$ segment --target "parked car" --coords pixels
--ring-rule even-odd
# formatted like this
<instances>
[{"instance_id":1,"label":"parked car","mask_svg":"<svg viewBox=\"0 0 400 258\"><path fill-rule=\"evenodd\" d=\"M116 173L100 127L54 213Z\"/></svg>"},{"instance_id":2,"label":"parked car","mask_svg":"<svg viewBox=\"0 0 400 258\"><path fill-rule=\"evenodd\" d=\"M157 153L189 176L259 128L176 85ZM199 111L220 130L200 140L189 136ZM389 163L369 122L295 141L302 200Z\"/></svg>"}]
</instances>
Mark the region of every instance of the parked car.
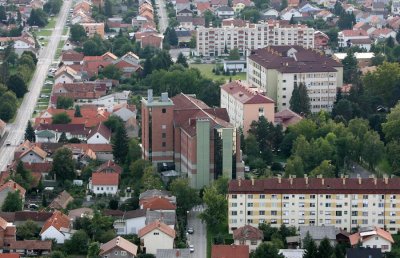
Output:
<instances>
[{"instance_id":1,"label":"parked car","mask_svg":"<svg viewBox=\"0 0 400 258\"><path fill-rule=\"evenodd\" d=\"M194 245L189 245L190 254L191 253L195 252L194 251Z\"/></svg>"},{"instance_id":2,"label":"parked car","mask_svg":"<svg viewBox=\"0 0 400 258\"><path fill-rule=\"evenodd\" d=\"M191 227L190 226L187 230L187 231L189 234L193 234L194 233L194 229Z\"/></svg>"}]
</instances>

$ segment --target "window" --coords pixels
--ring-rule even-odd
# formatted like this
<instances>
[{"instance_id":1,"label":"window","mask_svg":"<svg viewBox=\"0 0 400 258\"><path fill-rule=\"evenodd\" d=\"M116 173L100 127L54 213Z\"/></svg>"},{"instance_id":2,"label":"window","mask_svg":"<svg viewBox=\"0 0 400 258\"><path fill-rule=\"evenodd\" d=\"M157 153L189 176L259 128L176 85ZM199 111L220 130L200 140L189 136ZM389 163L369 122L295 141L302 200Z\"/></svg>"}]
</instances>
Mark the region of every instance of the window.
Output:
<instances>
[{"instance_id":1,"label":"window","mask_svg":"<svg viewBox=\"0 0 400 258\"><path fill-rule=\"evenodd\" d=\"M235 193L233 196L232 194L232 199L237 199L237 195Z\"/></svg>"},{"instance_id":2,"label":"window","mask_svg":"<svg viewBox=\"0 0 400 258\"><path fill-rule=\"evenodd\" d=\"M275 211L271 211L271 215L274 216L278 215L277 214L277 211L273 210Z\"/></svg>"},{"instance_id":3,"label":"window","mask_svg":"<svg viewBox=\"0 0 400 258\"><path fill-rule=\"evenodd\" d=\"M299 224L304 224L305 222L305 220L303 219L299 219L299 223L298 221Z\"/></svg>"},{"instance_id":4,"label":"window","mask_svg":"<svg viewBox=\"0 0 400 258\"><path fill-rule=\"evenodd\" d=\"M289 219L283 219L283 224L289 224Z\"/></svg>"},{"instance_id":5,"label":"window","mask_svg":"<svg viewBox=\"0 0 400 258\"><path fill-rule=\"evenodd\" d=\"M358 216L358 211L352 211L352 216Z\"/></svg>"},{"instance_id":6,"label":"window","mask_svg":"<svg viewBox=\"0 0 400 258\"><path fill-rule=\"evenodd\" d=\"M277 195L276 194L272 194L274 195L271 195L271 199L277 199Z\"/></svg>"},{"instance_id":7,"label":"window","mask_svg":"<svg viewBox=\"0 0 400 258\"><path fill-rule=\"evenodd\" d=\"M257 241L255 240L251 240L251 245L257 245Z\"/></svg>"},{"instance_id":8,"label":"window","mask_svg":"<svg viewBox=\"0 0 400 258\"><path fill-rule=\"evenodd\" d=\"M331 195L326 195L326 199L331 199Z\"/></svg>"},{"instance_id":9,"label":"window","mask_svg":"<svg viewBox=\"0 0 400 258\"><path fill-rule=\"evenodd\" d=\"M384 250L388 250L389 249L389 245L381 245L381 249Z\"/></svg>"},{"instance_id":10,"label":"window","mask_svg":"<svg viewBox=\"0 0 400 258\"><path fill-rule=\"evenodd\" d=\"M121 256L126 256L127 254L127 252L125 251L121 251Z\"/></svg>"},{"instance_id":11,"label":"window","mask_svg":"<svg viewBox=\"0 0 400 258\"><path fill-rule=\"evenodd\" d=\"M231 203L231 207L237 207L237 203Z\"/></svg>"},{"instance_id":12,"label":"window","mask_svg":"<svg viewBox=\"0 0 400 258\"><path fill-rule=\"evenodd\" d=\"M260 199L265 199L265 195L263 194L261 194L260 197Z\"/></svg>"},{"instance_id":13,"label":"window","mask_svg":"<svg viewBox=\"0 0 400 258\"><path fill-rule=\"evenodd\" d=\"M248 197L248 199L253 199L253 195L251 194L249 194Z\"/></svg>"},{"instance_id":14,"label":"window","mask_svg":"<svg viewBox=\"0 0 400 258\"><path fill-rule=\"evenodd\" d=\"M154 232L153 235L159 235L159 232Z\"/></svg>"},{"instance_id":15,"label":"window","mask_svg":"<svg viewBox=\"0 0 400 258\"><path fill-rule=\"evenodd\" d=\"M253 207L253 203L249 203L248 202L247 207Z\"/></svg>"},{"instance_id":16,"label":"window","mask_svg":"<svg viewBox=\"0 0 400 258\"><path fill-rule=\"evenodd\" d=\"M368 223L368 219L363 219L362 222L362 224L367 225Z\"/></svg>"},{"instance_id":17,"label":"window","mask_svg":"<svg viewBox=\"0 0 400 258\"><path fill-rule=\"evenodd\" d=\"M336 216L342 216L342 211L336 211Z\"/></svg>"},{"instance_id":18,"label":"window","mask_svg":"<svg viewBox=\"0 0 400 258\"><path fill-rule=\"evenodd\" d=\"M162 142L162 147L166 147L166 142Z\"/></svg>"},{"instance_id":19,"label":"window","mask_svg":"<svg viewBox=\"0 0 400 258\"><path fill-rule=\"evenodd\" d=\"M237 211L232 211L231 214L232 216L236 216L237 215Z\"/></svg>"},{"instance_id":20,"label":"window","mask_svg":"<svg viewBox=\"0 0 400 258\"><path fill-rule=\"evenodd\" d=\"M310 199L315 199L316 196L314 195L310 195Z\"/></svg>"},{"instance_id":21,"label":"window","mask_svg":"<svg viewBox=\"0 0 400 258\"><path fill-rule=\"evenodd\" d=\"M162 110L162 113L166 113L166 109L164 107Z\"/></svg>"},{"instance_id":22,"label":"window","mask_svg":"<svg viewBox=\"0 0 400 258\"><path fill-rule=\"evenodd\" d=\"M259 215L265 215L265 211L263 210L261 211L259 211Z\"/></svg>"},{"instance_id":23,"label":"window","mask_svg":"<svg viewBox=\"0 0 400 258\"><path fill-rule=\"evenodd\" d=\"M367 217L368 216L368 212L362 212L362 216Z\"/></svg>"},{"instance_id":24,"label":"window","mask_svg":"<svg viewBox=\"0 0 400 258\"><path fill-rule=\"evenodd\" d=\"M288 195L284 195L283 198L285 200L287 200L291 197Z\"/></svg>"},{"instance_id":25,"label":"window","mask_svg":"<svg viewBox=\"0 0 400 258\"><path fill-rule=\"evenodd\" d=\"M331 203L325 203L325 207L331 207Z\"/></svg>"},{"instance_id":26,"label":"window","mask_svg":"<svg viewBox=\"0 0 400 258\"><path fill-rule=\"evenodd\" d=\"M162 133L162 137L163 139L166 138L166 133Z\"/></svg>"},{"instance_id":27,"label":"window","mask_svg":"<svg viewBox=\"0 0 400 258\"><path fill-rule=\"evenodd\" d=\"M116 251L114 253L115 255L119 255L117 254L120 252Z\"/></svg>"},{"instance_id":28,"label":"window","mask_svg":"<svg viewBox=\"0 0 400 258\"><path fill-rule=\"evenodd\" d=\"M310 203L310 207L315 207L315 203Z\"/></svg>"}]
</instances>

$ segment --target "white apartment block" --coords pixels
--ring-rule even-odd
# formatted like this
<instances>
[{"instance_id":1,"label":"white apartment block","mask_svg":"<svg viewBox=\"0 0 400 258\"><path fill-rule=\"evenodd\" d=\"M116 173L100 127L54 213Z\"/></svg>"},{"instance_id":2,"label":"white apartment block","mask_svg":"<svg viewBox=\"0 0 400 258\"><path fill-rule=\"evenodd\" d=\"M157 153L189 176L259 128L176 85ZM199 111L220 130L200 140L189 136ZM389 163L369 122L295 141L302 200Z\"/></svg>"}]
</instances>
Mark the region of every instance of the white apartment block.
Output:
<instances>
[{"instance_id":1,"label":"white apartment block","mask_svg":"<svg viewBox=\"0 0 400 258\"><path fill-rule=\"evenodd\" d=\"M319 226L330 225L349 231L358 227L375 226L382 228L386 227L389 232L396 233L400 228L400 178L370 178L366 179L356 178L279 178L257 180L232 180L229 185L228 196L228 222L230 231L248 224L256 227L263 222L278 227L283 224L288 226L313 225Z\"/></svg>"},{"instance_id":2,"label":"white apartment block","mask_svg":"<svg viewBox=\"0 0 400 258\"><path fill-rule=\"evenodd\" d=\"M276 109L279 111L290 107L290 101L295 84L296 85L304 84L307 88L309 99L310 97L311 111L314 113L324 110L331 111L336 98L336 89L343 86L343 68L342 64L316 50L306 49L300 46L272 46L263 49L253 50L247 59L247 81L252 87L256 87L265 92L267 96L275 101Z\"/></svg>"},{"instance_id":3,"label":"white apartment block","mask_svg":"<svg viewBox=\"0 0 400 258\"><path fill-rule=\"evenodd\" d=\"M208 28L197 28L197 55L202 56L220 56L233 49L237 48L242 56L247 56L247 51L275 45L299 45L305 48L314 48L314 29L310 28L305 25L290 25L286 22L282 21L270 21L253 24L239 20L227 19L222 22L222 27L216 28L212 27Z\"/></svg>"}]
</instances>

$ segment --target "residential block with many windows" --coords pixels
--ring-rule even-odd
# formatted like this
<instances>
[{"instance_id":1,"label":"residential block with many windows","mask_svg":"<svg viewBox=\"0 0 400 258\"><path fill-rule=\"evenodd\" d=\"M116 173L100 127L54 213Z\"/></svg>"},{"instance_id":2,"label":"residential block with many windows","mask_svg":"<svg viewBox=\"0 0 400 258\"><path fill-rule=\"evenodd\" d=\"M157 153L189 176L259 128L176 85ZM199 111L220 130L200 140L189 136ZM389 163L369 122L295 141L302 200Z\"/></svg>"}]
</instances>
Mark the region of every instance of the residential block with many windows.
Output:
<instances>
[{"instance_id":1,"label":"residential block with many windows","mask_svg":"<svg viewBox=\"0 0 400 258\"><path fill-rule=\"evenodd\" d=\"M343 81L343 65L318 51L294 45L292 46L272 46L261 49L253 50L247 59L247 81L251 86L256 87L265 92L267 96L274 100L278 111L289 108L293 90L296 85L304 84L307 88L308 94L310 99L311 111L315 113L322 109L327 110L331 110L336 99L336 89L342 87Z\"/></svg>"},{"instance_id":2,"label":"residential block with many windows","mask_svg":"<svg viewBox=\"0 0 400 258\"><path fill-rule=\"evenodd\" d=\"M233 180L229 182L228 199L228 215L230 231L248 224L256 227L263 222L278 227L283 224L297 227L301 225L332 225L345 230L350 230L359 227L372 226L385 227L390 233L396 233L400 228L400 178L325 178L279 178L274 178L255 180Z\"/></svg>"},{"instance_id":3,"label":"residential block with many windows","mask_svg":"<svg viewBox=\"0 0 400 258\"><path fill-rule=\"evenodd\" d=\"M303 25L294 25L290 24L286 21L269 21L256 24L249 23L241 20L226 19L222 23L222 27L203 27L197 28L197 55L201 56L220 56L235 48L239 51L240 55L246 56L248 50L252 50L274 45L299 45L308 48L314 48L314 29Z\"/></svg>"}]
</instances>

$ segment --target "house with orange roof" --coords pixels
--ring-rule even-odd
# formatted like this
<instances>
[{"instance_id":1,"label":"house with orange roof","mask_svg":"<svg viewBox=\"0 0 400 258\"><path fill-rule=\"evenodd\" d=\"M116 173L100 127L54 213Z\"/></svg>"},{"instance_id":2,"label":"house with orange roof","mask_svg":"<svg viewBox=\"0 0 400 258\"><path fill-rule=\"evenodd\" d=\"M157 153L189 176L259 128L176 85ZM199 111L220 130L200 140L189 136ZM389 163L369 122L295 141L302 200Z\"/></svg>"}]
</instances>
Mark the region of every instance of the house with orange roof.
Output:
<instances>
[{"instance_id":1,"label":"house with orange roof","mask_svg":"<svg viewBox=\"0 0 400 258\"><path fill-rule=\"evenodd\" d=\"M148 210L153 210L151 211L157 210L161 211L176 210L176 205L172 203L171 202L169 199L160 196L158 197L152 197L152 198L140 201L140 205L141 209Z\"/></svg>"},{"instance_id":2,"label":"house with orange roof","mask_svg":"<svg viewBox=\"0 0 400 258\"><path fill-rule=\"evenodd\" d=\"M107 194L116 195L118 192L119 178L119 174L117 173L94 172L89 180L88 189L95 194Z\"/></svg>"},{"instance_id":3,"label":"house with orange roof","mask_svg":"<svg viewBox=\"0 0 400 258\"><path fill-rule=\"evenodd\" d=\"M111 161L108 161L99 166L96 170L96 172L103 173L116 173L120 175L121 174L123 170L121 166L120 166L114 162L110 160Z\"/></svg>"},{"instance_id":4,"label":"house with orange roof","mask_svg":"<svg viewBox=\"0 0 400 258\"><path fill-rule=\"evenodd\" d=\"M240 258L249 258L249 246L245 245L213 245L212 247L211 254L211 258L225 258L229 257Z\"/></svg>"},{"instance_id":5,"label":"house with orange roof","mask_svg":"<svg viewBox=\"0 0 400 258\"><path fill-rule=\"evenodd\" d=\"M61 212L59 211L55 211L51 217L46 221L41 230L39 234L42 240L50 239L54 239L58 244L63 244L66 240L70 239L70 238L75 231L72 228L69 217Z\"/></svg>"},{"instance_id":6,"label":"house with orange roof","mask_svg":"<svg viewBox=\"0 0 400 258\"><path fill-rule=\"evenodd\" d=\"M12 180L8 180L8 181L1 185L0 186L0 207L2 206L8 194L9 193L13 193L17 191L19 192L20 197L24 203L26 190L20 185L14 181Z\"/></svg>"},{"instance_id":7,"label":"house with orange roof","mask_svg":"<svg viewBox=\"0 0 400 258\"><path fill-rule=\"evenodd\" d=\"M384 230L378 227L374 226L375 227L370 227L360 228L358 232L353 234L349 236L351 246L358 246L361 242L361 247L366 248L380 248L383 253L390 252L394 241L391 233ZM395 215L397 212L391 212Z\"/></svg>"},{"instance_id":8,"label":"house with orange roof","mask_svg":"<svg viewBox=\"0 0 400 258\"><path fill-rule=\"evenodd\" d=\"M174 241L176 234L175 230L170 227L162 222L157 220L149 224L140 230L138 235L141 241L141 245L143 246L143 250L150 254L156 254L158 249L174 249Z\"/></svg>"},{"instance_id":9,"label":"house with orange roof","mask_svg":"<svg viewBox=\"0 0 400 258\"><path fill-rule=\"evenodd\" d=\"M276 113L275 114L275 118L274 123L282 126L283 130L285 130L290 126L296 124L302 120L304 118L290 109L284 109Z\"/></svg>"},{"instance_id":10,"label":"house with orange roof","mask_svg":"<svg viewBox=\"0 0 400 258\"><path fill-rule=\"evenodd\" d=\"M81 80L81 76L79 73L69 66L66 66L64 65L58 69L57 70L55 73L54 80L54 84L63 83L72 83L76 81L80 81Z\"/></svg>"},{"instance_id":11,"label":"house with orange roof","mask_svg":"<svg viewBox=\"0 0 400 258\"><path fill-rule=\"evenodd\" d=\"M23 162L26 163L45 163L47 160L47 152L46 152L36 145L34 144L30 146L30 147L20 154L18 158Z\"/></svg>"},{"instance_id":12,"label":"house with orange roof","mask_svg":"<svg viewBox=\"0 0 400 258\"><path fill-rule=\"evenodd\" d=\"M123 238L119 236L115 238L106 243L101 245L100 247L100 251L99 255L102 257L116 257L114 258L121 257L132 258L136 257L138 248L136 245Z\"/></svg>"}]
</instances>

